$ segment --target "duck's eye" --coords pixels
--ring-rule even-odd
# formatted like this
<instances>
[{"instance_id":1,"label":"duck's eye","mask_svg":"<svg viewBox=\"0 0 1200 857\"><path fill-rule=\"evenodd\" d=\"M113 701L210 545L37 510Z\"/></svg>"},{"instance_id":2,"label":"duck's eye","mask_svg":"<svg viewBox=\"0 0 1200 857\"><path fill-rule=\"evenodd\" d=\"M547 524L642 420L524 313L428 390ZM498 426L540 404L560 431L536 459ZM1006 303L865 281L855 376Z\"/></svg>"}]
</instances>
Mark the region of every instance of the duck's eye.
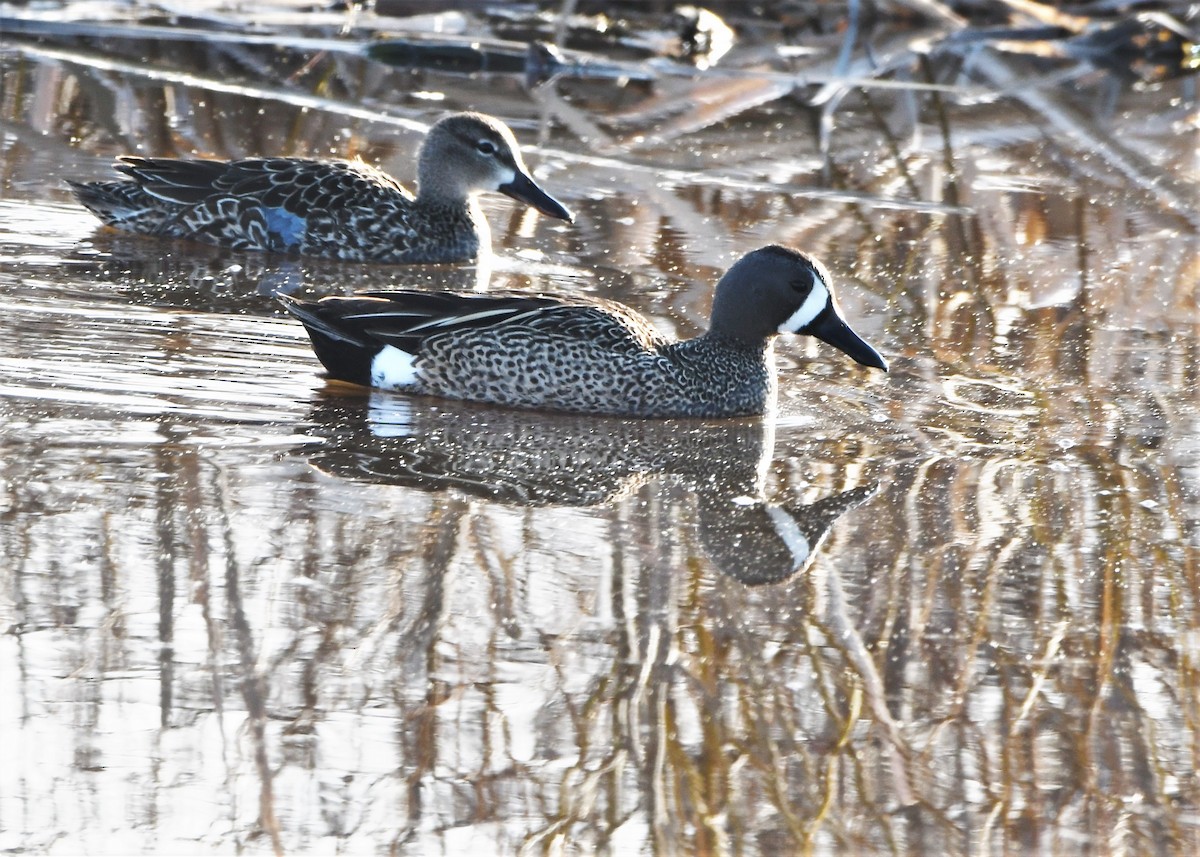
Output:
<instances>
[{"instance_id":1,"label":"duck's eye","mask_svg":"<svg viewBox=\"0 0 1200 857\"><path fill-rule=\"evenodd\" d=\"M477 142L477 150L481 153L488 156L495 155L498 150L496 145L491 140L484 139Z\"/></svg>"}]
</instances>

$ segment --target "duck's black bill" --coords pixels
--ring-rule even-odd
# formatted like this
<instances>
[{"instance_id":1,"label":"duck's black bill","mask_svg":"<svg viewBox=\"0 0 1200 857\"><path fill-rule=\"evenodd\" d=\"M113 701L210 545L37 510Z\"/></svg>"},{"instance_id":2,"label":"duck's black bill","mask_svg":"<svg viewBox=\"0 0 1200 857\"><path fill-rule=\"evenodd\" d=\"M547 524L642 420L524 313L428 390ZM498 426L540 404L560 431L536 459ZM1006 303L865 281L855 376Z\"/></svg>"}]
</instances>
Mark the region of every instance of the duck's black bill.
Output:
<instances>
[{"instance_id":1,"label":"duck's black bill","mask_svg":"<svg viewBox=\"0 0 1200 857\"><path fill-rule=\"evenodd\" d=\"M546 193L526 175L518 169L513 180L498 187L499 191L512 198L530 205L540 212L550 217L573 222L573 214L555 199Z\"/></svg>"},{"instance_id":2,"label":"duck's black bill","mask_svg":"<svg viewBox=\"0 0 1200 857\"><path fill-rule=\"evenodd\" d=\"M803 331L814 336L842 351L862 365L888 371L888 365L884 358L870 345L854 332L830 305L809 325Z\"/></svg>"}]
</instances>

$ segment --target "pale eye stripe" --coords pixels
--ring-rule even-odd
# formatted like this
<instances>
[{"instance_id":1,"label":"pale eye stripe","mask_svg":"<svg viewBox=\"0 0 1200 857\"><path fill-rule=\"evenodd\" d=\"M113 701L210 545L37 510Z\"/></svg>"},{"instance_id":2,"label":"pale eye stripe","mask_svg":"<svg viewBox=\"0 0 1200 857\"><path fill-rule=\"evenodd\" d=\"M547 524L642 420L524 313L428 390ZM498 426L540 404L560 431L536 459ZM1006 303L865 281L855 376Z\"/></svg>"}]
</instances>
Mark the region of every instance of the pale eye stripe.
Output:
<instances>
[{"instance_id":1,"label":"pale eye stripe","mask_svg":"<svg viewBox=\"0 0 1200 857\"><path fill-rule=\"evenodd\" d=\"M796 333L815 319L825 308L830 299L828 290L819 278L814 277L814 282L810 293L803 303L777 330L781 333Z\"/></svg>"},{"instance_id":2,"label":"pale eye stripe","mask_svg":"<svg viewBox=\"0 0 1200 857\"><path fill-rule=\"evenodd\" d=\"M795 569L807 562L811 552L811 546L801 531L794 518L778 506L768 506L767 511L777 534L791 552Z\"/></svg>"}]
</instances>

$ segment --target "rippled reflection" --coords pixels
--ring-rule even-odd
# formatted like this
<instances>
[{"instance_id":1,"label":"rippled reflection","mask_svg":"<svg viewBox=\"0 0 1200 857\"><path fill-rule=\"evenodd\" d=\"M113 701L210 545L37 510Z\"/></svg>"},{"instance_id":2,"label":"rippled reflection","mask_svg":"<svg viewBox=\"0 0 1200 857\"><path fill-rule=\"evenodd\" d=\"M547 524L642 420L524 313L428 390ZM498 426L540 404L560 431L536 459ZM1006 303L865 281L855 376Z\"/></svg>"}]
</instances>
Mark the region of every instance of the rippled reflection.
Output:
<instances>
[{"instance_id":1,"label":"rippled reflection","mask_svg":"<svg viewBox=\"0 0 1200 857\"><path fill-rule=\"evenodd\" d=\"M877 485L854 489L808 504L775 504L764 498L764 478L774 450L772 422L760 418L713 421L685 420L635 420L527 412L462 404L444 405L372 391L370 398L322 398L310 417L326 446L310 459L320 470L348 478L431 491L453 491L519 506L608 504L649 481L667 479L681 487L695 504L695 525L708 557L724 573L748 585L786 580L807 566L828 529L840 516L877 493Z\"/></svg>"},{"instance_id":2,"label":"rippled reflection","mask_svg":"<svg viewBox=\"0 0 1200 857\"><path fill-rule=\"evenodd\" d=\"M661 89L564 80L531 93L511 78L384 70L346 52L321 55L259 43L189 45L90 39L37 42L14 37L0 42L0 673L1 680L0 849L15 853L780 854L1191 854L1200 849L1196 711L1200 709L1200 396L1194 95L1185 81L1111 93L1091 74L1062 84L1026 58L926 56L938 92L801 87L763 103L761 81L688 74ZM484 201L498 252L489 287L579 292L628 302L674 336L703 327L716 278L739 254L772 241L799 245L826 261L846 310L893 363L886 378L862 373L814 343L779 341L780 413L771 421L647 423L535 415L327 386L299 325L280 316L272 290L318 294L400 286L481 287L479 268L349 266L113 236L72 203L61 179L107 176L114 154L360 156L407 180L420 129L443 111L485 106L512 124L544 179L579 215L569 229ZM846 32L811 33L789 62L826 80ZM780 38L774 29L722 58L734 63ZM872 44L909 50L912 32Z\"/></svg>"}]
</instances>

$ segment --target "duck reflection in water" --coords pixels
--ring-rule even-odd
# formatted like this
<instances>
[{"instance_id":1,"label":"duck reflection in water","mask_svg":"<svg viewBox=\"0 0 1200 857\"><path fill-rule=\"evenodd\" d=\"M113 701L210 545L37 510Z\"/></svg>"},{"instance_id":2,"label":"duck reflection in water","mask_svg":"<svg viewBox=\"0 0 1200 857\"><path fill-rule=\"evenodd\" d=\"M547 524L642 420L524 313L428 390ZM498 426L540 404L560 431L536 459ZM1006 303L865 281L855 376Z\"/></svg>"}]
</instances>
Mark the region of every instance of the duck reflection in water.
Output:
<instances>
[{"instance_id":1,"label":"duck reflection in water","mask_svg":"<svg viewBox=\"0 0 1200 857\"><path fill-rule=\"evenodd\" d=\"M763 491L774 445L774 424L761 418L656 421L514 410L486 405L438 401L383 392L362 396L340 396L328 391L318 398L311 416L314 431L325 443L309 460L319 470L338 477L436 492L450 490L500 503L524 506L593 506L610 503L652 480L670 480L695 498L696 522L701 543L712 563L725 575L749 585L783 582L807 567L835 520L875 495L879 484L862 485L807 505L769 502Z\"/></svg>"}]
</instances>

